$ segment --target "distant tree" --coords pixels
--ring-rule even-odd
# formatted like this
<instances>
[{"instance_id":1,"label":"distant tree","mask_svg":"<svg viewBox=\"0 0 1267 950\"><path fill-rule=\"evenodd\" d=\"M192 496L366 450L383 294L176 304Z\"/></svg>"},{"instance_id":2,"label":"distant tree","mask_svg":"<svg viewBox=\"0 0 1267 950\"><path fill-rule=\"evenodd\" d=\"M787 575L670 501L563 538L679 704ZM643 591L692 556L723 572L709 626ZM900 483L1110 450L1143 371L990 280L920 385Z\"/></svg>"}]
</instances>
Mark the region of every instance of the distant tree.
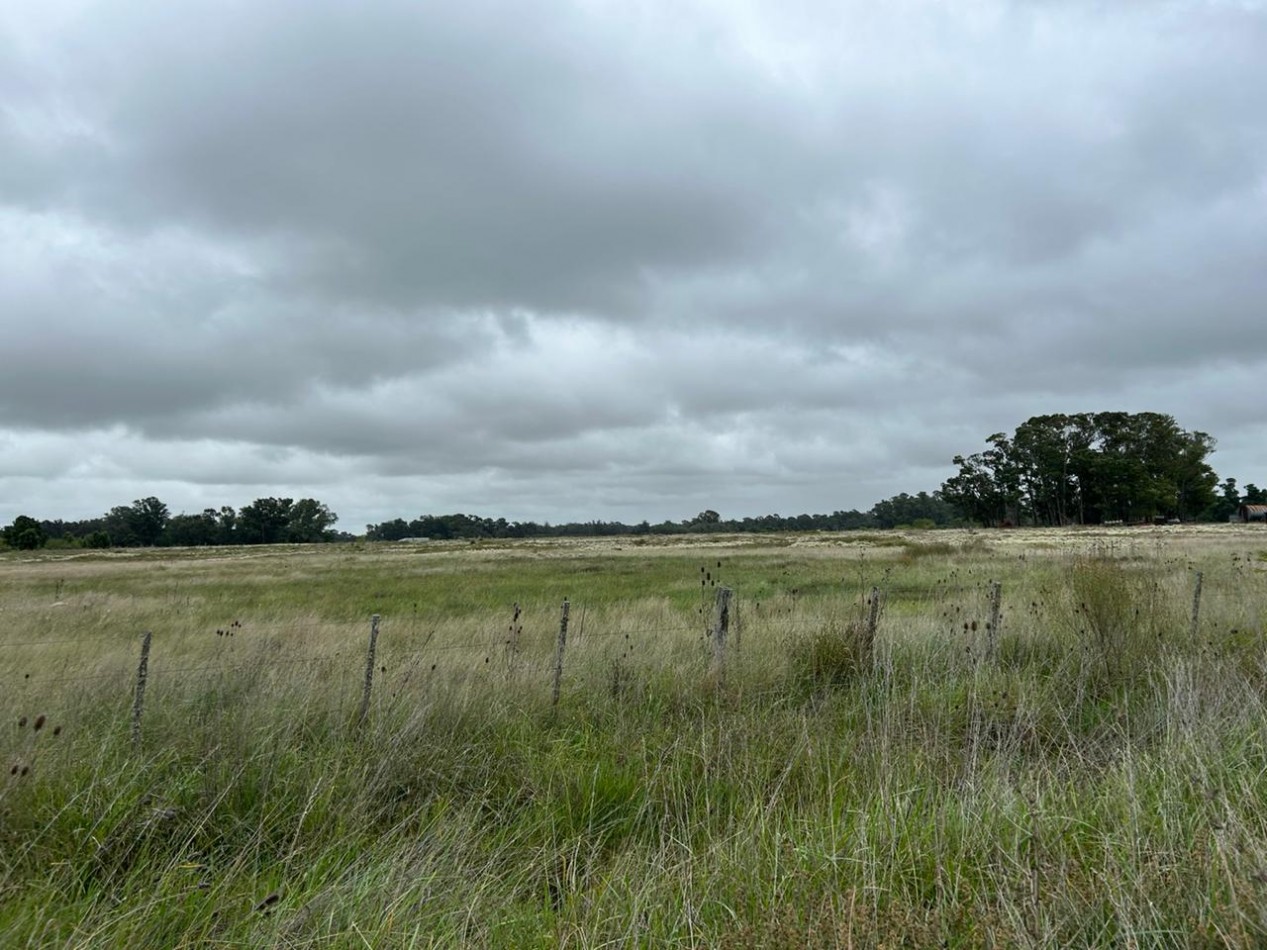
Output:
<instances>
[{"instance_id":1,"label":"distant tree","mask_svg":"<svg viewBox=\"0 0 1267 950\"><path fill-rule=\"evenodd\" d=\"M104 527L115 545L123 547L152 546L159 543L169 519L167 506L157 498L152 496L134 501L131 506L115 506L104 517Z\"/></svg>"},{"instance_id":2,"label":"distant tree","mask_svg":"<svg viewBox=\"0 0 1267 950\"><path fill-rule=\"evenodd\" d=\"M721 515L715 510L708 509L701 512L691 519L683 522L683 527L691 531L717 531L723 528Z\"/></svg>"},{"instance_id":3,"label":"distant tree","mask_svg":"<svg viewBox=\"0 0 1267 950\"><path fill-rule=\"evenodd\" d=\"M1006 522L1045 525L1100 522L1108 519L1137 520L1160 516L1192 518L1210 510L1217 500L1217 477L1205 460L1214 448L1214 441L1207 433L1183 431L1171 416L1155 413L1104 412L1092 414L1036 416L1019 426L1012 438L999 432L986 439L990 446L985 452L953 458L960 471L942 485L942 496L972 520L992 525Z\"/></svg>"},{"instance_id":4,"label":"distant tree","mask_svg":"<svg viewBox=\"0 0 1267 950\"><path fill-rule=\"evenodd\" d=\"M295 501L289 498L266 497L257 499L237 512L227 507L219 510L218 531L223 543L268 544L287 542L298 543L310 543L334 540L335 534L332 528L338 517L323 503L309 497Z\"/></svg>"},{"instance_id":5,"label":"distant tree","mask_svg":"<svg viewBox=\"0 0 1267 950\"><path fill-rule=\"evenodd\" d=\"M837 511L826 517L826 529L838 531L845 530L855 530L876 527L873 512L864 513L854 509L847 511Z\"/></svg>"},{"instance_id":6,"label":"distant tree","mask_svg":"<svg viewBox=\"0 0 1267 950\"><path fill-rule=\"evenodd\" d=\"M955 456L952 463L959 466L959 473L945 482L941 488L941 495L969 520L985 524L1002 524L1010 519L1018 504L1020 492L1019 484L1008 458L1011 449L1009 441L1003 433L995 433L987 439L991 449L968 456Z\"/></svg>"},{"instance_id":7,"label":"distant tree","mask_svg":"<svg viewBox=\"0 0 1267 950\"><path fill-rule=\"evenodd\" d=\"M257 499L249 505L245 506L238 512L236 530L240 543L249 544L272 544L284 541L290 524L290 513L293 499L268 497Z\"/></svg>"},{"instance_id":8,"label":"distant tree","mask_svg":"<svg viewBox=\"0 0 1267 950\"><path fill-rule=\"evenodd\" d=\"M401 518L397 518L377 525L367 525L366 538L371 541L398 541L411 536L409 524Z\"/></svg>"},{"instance_id":9,"label":"distant tree","mask_svg":"<svg viewBox=\"0 0 1267 950\"><path fill-rule=\"evenodd\" d=\"M1228 477L1218 485L1215 499L1207 508L1202 517L1206 520L1218 522L1224 522L1236 515L1240 504L1240 495L1235 478Z\"/></svg>"},{"instance_id":10,"label":"distant tree","mask_svg":"<svg viewBox=\"0 0 1267 950\"><path fill-rule=\"evenodd\" d=\"M39 523L49 540L58 540L63 539L72 540L78 536L72 529L73 523L68 523L60 519L55 519L51 520L41 520Z\"/></svg>"},{"instance_id":11,"label":"distant tree","mask_svg":"<svg viewBox=\"0 0 1267 950\"><path fill-rule=\"evenodd\" d=\"M64 521L60 519L42 521L41 524L51 540L56 539L67 541L82 541L89 535L95 532L103 531L105 527L105 521L104 517L75 521Z\"/></svg>"},{"instance_id":12,"label":"distant tree","mask_svg":"<svg viewBox=\"0 0 1267 950\"><path fill-rule=\"evenodd\" d=\"M337 517L325 504L310 498L305 498L294 502L289 511L285 537L288 541L302 543L312 543L332 540L333 536L332 526L337 521Z\"/></svg>"},{"instance_id":13,"label":"distant tree","mask_svg":"<svg viewBox=\"0 0 1267 950\"><path fill-rule=\"evenodd\" d=\"M130 506L116 506L107 512L103 519L104 523L104 529L110 536L113 546L122 547L131 547L138 546L140 542L135 535L132 528L132 511Z\"/></svg>"},{"instance_id":14,"label":"distant tree","mask_svg":"<svg viewBox=\"0 0 1267 950\"><path fill-rule=\"evenodd\" d=\"M221 532L218 513L215 509L208 508L198 515L179 514L169 518L162 540L164 544L175 546L209 546L221 544Z\"/></svg>"},{"instance_id":15,"label":"distant tree","mask_svg":"<svg viewBox=\"0 0 1267 950\"><path fill-rule=\"evenodd\" d=\"M217 544L224 545L237 543L236 531L237 519L237 513L232 506L221 506L216 513L217 533Z\"/></svg>"},{"instance_id":16,"label":"distant tree","mask_svg":"<svg viewBox=\"0 0 1267 950\"><path fill-rule=\"evenodd\" d=\"M1267 489L1261 489L1257 487L1252 483L1247 483L1242 501L1243 504L1267 504Z\"/></svg>"},{"instance_id":17,"label":"distant tree","mask_svg":"<svg viewBox=\"0 0 1267 950\"><path fill-rule=\"evenodd\" d=\"M935 527L949 526L958 520L958 513L942 496L940 492L929 493L922 491L914 496L904 493L877 503L871 510L872 519L878 527L891 528L903 525Z\"/></svg>"},{"instance_id":18,"label":"distant tree","mask_svg":"<svg viewBox=\"0 0 1267 950\"><path fill-rule=\"evenodd\" d=\"M44 547L48 540L48 536L39 521L28 516L22 515L16 517L12 524L0 530L0 534L3 538L5 544L12 548L19 550L33 550Z\"/></svg>"},{"instance_id":19,"label":"distant tree","mask_svg":"<svg viewBox=\"0 0 1267 950\"><path fill-rule=\"evenodd\" d=\"M497 537L497 524L495 520L459 513L445 515L425 515L409 522L409 536L424 537L435 539L475 539Z\"/></svg>"},{"instance_id":20,"label":"distant tree","mask_svg":"<svg viewBox=\"0 0 1267 950\"><path fill-rule=\"evenodd\" d=\"M137 500L132 504L133 530L143 546L152 546L158 543L169 519L168 507L157 498L152 496Z\"/></svg>"}]
</instances>

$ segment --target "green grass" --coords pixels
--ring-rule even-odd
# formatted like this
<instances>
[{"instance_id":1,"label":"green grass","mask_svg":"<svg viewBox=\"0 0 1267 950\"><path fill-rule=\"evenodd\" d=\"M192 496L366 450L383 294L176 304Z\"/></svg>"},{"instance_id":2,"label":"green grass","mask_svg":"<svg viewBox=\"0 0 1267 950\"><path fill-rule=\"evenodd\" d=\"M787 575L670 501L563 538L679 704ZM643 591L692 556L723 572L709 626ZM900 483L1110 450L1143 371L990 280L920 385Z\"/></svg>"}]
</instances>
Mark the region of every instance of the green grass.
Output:
<instances>
[{"instance_id":1,"label":"green grass","mask_svg":"<svg viewBox=\"0 0 1267 950\"><path fill-rule=\"evenodd\" d=\"M512 947L1247 946L1267 942L1267 596L1263 532L1222 526L1219 531L926 533L749 539L534 543L0 556L0 946ZM711 677L705 632L717 583L735 588L738 610L724 687ZM155 631L140 747L130 741L130 715L141 630ZM370 612L383 616L369 722L357 726ZM554 643L563 596L573 604L561 704L549 705ZM1002 582L1005 609L993 656L987 655L990 582ZM875 643L865 645L865 595L874 585L885 593ZM1194 569L1205 572L1200 636L1188 636ZM507 646L512 603L524 607L517 651Z\"/></svg>"}]
</instances>

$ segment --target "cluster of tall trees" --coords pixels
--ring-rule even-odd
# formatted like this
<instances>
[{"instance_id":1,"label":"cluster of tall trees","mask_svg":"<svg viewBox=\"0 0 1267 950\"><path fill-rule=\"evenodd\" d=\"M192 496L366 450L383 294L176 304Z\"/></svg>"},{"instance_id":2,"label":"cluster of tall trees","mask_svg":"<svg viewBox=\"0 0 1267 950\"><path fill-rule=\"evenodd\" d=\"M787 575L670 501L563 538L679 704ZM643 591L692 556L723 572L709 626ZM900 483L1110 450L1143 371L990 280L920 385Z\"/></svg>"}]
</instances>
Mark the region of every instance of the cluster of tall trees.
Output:
<instances>
[{"instance_id":1,"label":"cluster of tall trees","mask_svg":"<svg viewBox=\"0 0 1267 950\"><path fill-rule=\"evenodd\" d=\"M239 544L312 543L337 540L341 537L333 528L338 516L323 503L314 499L260 498L238 510L228 505L217 509L209 508L198 514L170 514L168 506L158 498L150 496L113 508L101 517L79 521L58 520L38 522L25 517L23 544L10 543L11 547L41 547L51 538L86 547L199 546ZM31 535L27 522L38 527L39 535Z\"/></svg>"},{"instance_id":2,"label":"cluster of tall trees","mask_svg":"<svg viewBox=\"0 0 1267 950\"><path fill-rule=\"evenodd\" d=\"M1215 516L1218 478L1206 460L1216 444L1208 433L1183 430L1171 416L1155 413L1102 412L1035 416L1019 426L1011 436L999 432L987 438L987 450L953 458L960 471L942 485L941 496L972 521L987 524L1065 525L1102 523L1108 521L1136 522L1161 518L1192 519Z\"/></svg>"}]
</instances>

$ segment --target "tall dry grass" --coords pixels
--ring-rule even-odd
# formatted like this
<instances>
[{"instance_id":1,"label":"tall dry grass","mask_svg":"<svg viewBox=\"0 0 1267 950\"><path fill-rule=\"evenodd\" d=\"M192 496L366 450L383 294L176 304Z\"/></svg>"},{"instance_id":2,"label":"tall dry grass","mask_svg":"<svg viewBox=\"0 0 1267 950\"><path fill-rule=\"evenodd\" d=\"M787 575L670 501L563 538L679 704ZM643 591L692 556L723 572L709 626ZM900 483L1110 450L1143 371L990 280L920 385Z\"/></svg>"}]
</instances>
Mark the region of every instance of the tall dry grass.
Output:
<instances>
[{"instance_id":1,"label":"tall dry grass","mask_svg":"<svg viewBox=\"0 0 1267 950\"><path fill-rule=\"evenodd\" d=\"M552 545L303 551L211 559L194 554L0 561L0 942L6 945L501 946L1253 946L1267 939L1267 746L1263 712L1267 534L1227 531L949 533L779 539L769 546L711 537L707 546ZM739 616L723 689L710 674L706 618L715 579L737 590ZM131 692L141 629L155 630L141 746L128 741ZM548 693L560 602L573 602L561 704L551 715ZM355 728L371 612L383 615L369 722ZM990 582L1003 583L1004 608L993 655L987 651ZM886 592L875 641L859 638L872 585ZM1188 635L1194 569L1205 573L1200 636Z\"/></svg>"}]
</instances>

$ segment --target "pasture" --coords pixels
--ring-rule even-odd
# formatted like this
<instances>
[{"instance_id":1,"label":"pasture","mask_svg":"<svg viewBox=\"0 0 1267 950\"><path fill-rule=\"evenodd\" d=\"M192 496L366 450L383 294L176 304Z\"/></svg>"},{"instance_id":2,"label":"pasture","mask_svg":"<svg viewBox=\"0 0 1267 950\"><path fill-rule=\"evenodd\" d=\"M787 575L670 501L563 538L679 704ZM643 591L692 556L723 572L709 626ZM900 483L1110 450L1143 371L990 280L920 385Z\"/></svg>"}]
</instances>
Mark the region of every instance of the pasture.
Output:
<instances>
[{"instance_id":1,"label":"pasture","mask_svg":"<svg viewBox=\"0 0 1267 950\"><path fill-rule=\"evenodd\" d=\"M886 947L1249 946L1267 943L1267 531L1258 525L1191 527L748 536L0 554L0 945L84 947ZM735 591L723 667L718 670L709 638L718 586ZM132 730L142 632L153 632L138 736ZM551 700L562 601L570 618L557 706ZM371 614L380 616L367 714L361 719ZM882 592L874 640L866 631L871 589ZM993 583L1001 590L1001 624L991 626Z\"/></svg>"}]
</instances>

